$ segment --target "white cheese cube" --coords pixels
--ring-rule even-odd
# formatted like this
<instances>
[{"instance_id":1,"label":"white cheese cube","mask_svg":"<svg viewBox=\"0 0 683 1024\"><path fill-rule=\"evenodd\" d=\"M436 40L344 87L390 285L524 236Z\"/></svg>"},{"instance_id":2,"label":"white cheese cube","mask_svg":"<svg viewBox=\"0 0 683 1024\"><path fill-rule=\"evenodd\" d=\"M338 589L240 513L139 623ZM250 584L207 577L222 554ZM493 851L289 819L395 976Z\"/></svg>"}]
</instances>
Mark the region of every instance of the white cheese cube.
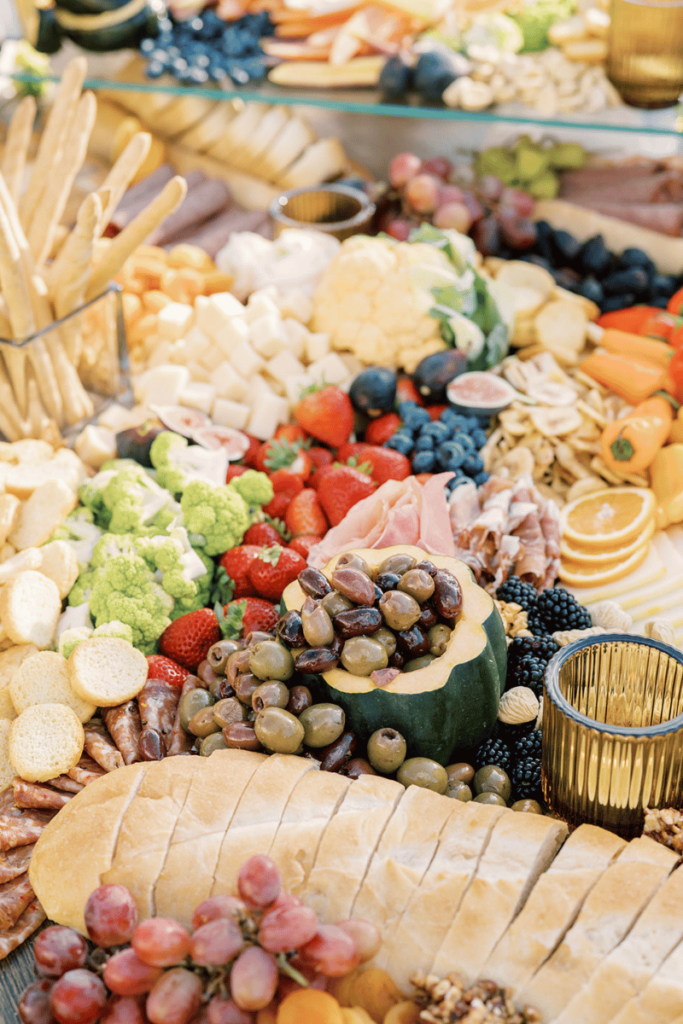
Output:
<instances>
[{"instance_id":1,"label":"white cheese cube","mask_svg":"<svg viewBox=\"0 0 683 1024\"><path fill-rule=\"evenodd\" d=\"M279 296L279 307L283 317L292 317L303 324L307 324L311 320L313 313L313 304L311 299L300 289L293 289Z\"/></svg>"},{"instance_id":2,"label":"white cheese cube","mask_svg":"<svg viewBox=\"0 0 683 1024\"><path fill-rule=\"evenodd\" d=\"M249 380L249 392L245 400L252 408L261 402L268 401L273 397L274 392L269 382L267 382L263 376L256 375Z\"/></svg>"},{"instance_id":3,"label":"white cheese cube","mask_svg":"<svg viewBox=\"0 0 683 1024\"><path fill-rule=\"evenodd\" d=\"M210 375L208 370L199 363L195 361L189 361L186 365L190 373L191 379L195 381L207 383L210 381Z\"/></svg>"},{"instance_id":4,"label":"white cheese cube","mask_svg":"<svg viewBox=\"0 0 683 1024\"><path fill-rule=\"evenodd\" d=\"M232 352L236 346L243 342L249 343L249 326L243 318L239 317L235 317L221 329L217 333L214 340L221 350L226 358L230 359Z\"/></svg>"},{"instance_id":5,"label":"white cheese cube","mask_svg":"<svg viewBox=\"0 0 683 1024\"><path fill-rule=\"evenodd\" d=\"M344 363L350 376L353 377L357 376L364 368L364 365L353 353L339 353L339 357Z\"/></svg>"},{"instance_id":6,"label":"white cheese cube","mask_svg":"<svg viewBox=\"0 0 683 1024\"><path fill-rule=\"evenodd\" d=\"M245 311L244 307L235 296L228 292L223 293L217 293L209 297L198 296L195 302L196 323L199 328L211 337L215 337L219 330L225 326L232 318L243 315Z\"/></svg>"},{"instance_id":7,"label":"white cheese cube","mask_svg":"<svg viewBox=\"0 0 683 1024\"><path fill-rule=\"evenodd\" d=\"M237 402L222 398L216 398L214 402L212 413L212 420L216 425L229 427L237 429L243 429L246 425L250 412L249 406Z\"/></svg>"},{"instance_id":8,"label":"white cheese cube","mask_svg":"<svg viewBox=\"0 0 683 1024\"><path fill-rule=\"evenodd\" d=\"M264 316L274 315L280 318L280 312L277 300L277 291L273 286L257 290L248 299L245 316L248 323L252 323Z\"/></svg>"},{"instance_id":9,"label":"white cheese cube","mask_svg":"<svg viewBox=\"0 0 683 1024\"><path fill-rule=\"evenodd\" d=\"M326 333L309 333L305 341L306 347L306 358L309 363L313 363L322 358L330 352L330 346L329 335Z\"/></svg>"},{"instance_id":10,"label":"white cheese cube","mask_svg":"<svg viewBox=\"0 0 683 1024\"><path fill-rule=\"evenodd\" d=\"M242 341L232 349L228 358L236 370L245 378L249 378L260 372L263 368L265 364L264 360L256 353L248 342Z\"/></svg>"},{"instance_id":11,"label":"white cheese cube","mask_svg":"<svg viewBox=\"0 0 683 1024\"><path fill-rule=\"evenodd\" d=\"M178 399L179 404L188 407L196 409L207 414L210 413L216 397L216 389L212 384L200 382L190 382L180 393Z\"/></svg>"},{"instance_id":12,"label":"white cheese cube","mask_svg":"<svg viewBox=\"0 0 683 1024\"><path fill-rule=\"evenodd\" d=\"M190 373L187 367L167 364L146 371L136 381L135 392L140 401L147 405L154 404L178 404L178 397L180 393L190 382Z\"/></svg>"},{"instance_id":13,"label":"white cheese cube","mask_svg":"<svg viewBox=\"0 0 683 1024\"><path fill-rule=\"evenodd\" d=\"M131 420L131 410L115 402L113 402L105 408L98 418L98 424L111 430L115 433L128 428Z\"/></svg>"},{"instance_id":14,"label":"white cheese cube","mask_svg":"<svg viewBox=\"0 0 683 1024\"><path fill-rule=\"evenodd\" d=\"M286 399L273 394L267 401L263 400L253 406L247 425L246 430L254 436L263 441L272 438L277 428L281 424L286 423L289 417L289 404Z\"/></svg>"},{"instance_id":15,"label":"white cheese cube","mask_svg":"<svg viewBox=\"0 0 683 1024\"><path fill-rule=\"evenodd\" d=\"M228 362L224 360L211 374L210 379L216 390L217 396L235 401L239 401L245 398L249 391L249 385Z\"/></svg>"},{"instance_id":16,"label":"white cheese cube","mask_svg":"<svg viewBox=\"0 0 683 1024\"><path fill-rule=\"evenodd\" d=\"M298 359L304 359L306 348L306 341L310 333L305 326L294 318L288 317L283 321L286 337L286 348Z\"/></svg>"},{"instance_id":17,"label":"white cheese cube","mask_svg":"<svg viewBox=\"0 0 683 1024\"><path fill-rule=\"evenodd\" d=\"M180 365L184 365L189 361L190 355L187 349L187 345L185 339L182 338L172 343L170 352L169 353L169 362Z\"/></svg>"},{"instance_id":18,"label":"white cheese cube","mask_svg":"<svg viewBox=\"0 0 683 1024\"><path fill-rule=\"evenodd\" d=\"M169 363L172 350L173 343L166 340L162 340L157 344L147 360L147 364L149 368L157 367Z\"/></svg>"},{"instance_id":19,"label":"white cheese cube","mask_svg":"<svg viewBox=\"0 0 683 1024\"><path fill-rule=\"evenodd\" d=\"M267 362L266 367L266 373L284 386L288 377L293 376L299 376L306 371L303 365L290 351L283 350Z\"/></svg>"},{"instance_id":20,"label":"white cheese cube","mask_svg":"<svg viewBox=\"0 0 683 1024\"><path fill-rule=\"evenodd\" d=\"M225 359L224 354L219 346L213 343L203 352L197 358L197 362L211 372L221 365Z\"/></svg>"},{"instance_id":21,"label":"white cheese cube","mask_svg":"<svg viewBox=\"0 0 683 1024\"><path fill-rule=\"evenodd\" d=\"M250 325L250 340L255 350L266 359L274 356L286 346L286 334L282 319L277 311L263 316L254 321Z\"/></svg>"},{"instance_id":22,"label":"white cheese cube","mask_svg":"<svg viewBox=\"0 0 683 1024\"><path fill-rule=\"evenodd\" d=\"M181 303L171 302L157 313L157 331L164 337L170 340L175 340L183 336L190 326L194 313L193 306Z\"/></svg>"},{"instance_id":23,"label":"white cheese cube","mask_svg":"<svg viewBox=\"0 0 683 1024\"><path fill-rule=\"evenodd\" d=\"M330 353L308 366L308 371L317 383L322 383L339 385L348 380L349 376L347 368L339 356L335 353Z\"/></svg>"},{"instance_id":24,"label":"white cheese cube","mask_svg":"<svg viewBox=\"0 0 683 1024\"><path fill-rule=\"evenodd\" d=\"M285 384L285 394L292 406L296 405L300 399L303 391L314 383L313 377L308 373L304 373L297 376L291 376L286 379Z\"/></svg>"}]
</instances>

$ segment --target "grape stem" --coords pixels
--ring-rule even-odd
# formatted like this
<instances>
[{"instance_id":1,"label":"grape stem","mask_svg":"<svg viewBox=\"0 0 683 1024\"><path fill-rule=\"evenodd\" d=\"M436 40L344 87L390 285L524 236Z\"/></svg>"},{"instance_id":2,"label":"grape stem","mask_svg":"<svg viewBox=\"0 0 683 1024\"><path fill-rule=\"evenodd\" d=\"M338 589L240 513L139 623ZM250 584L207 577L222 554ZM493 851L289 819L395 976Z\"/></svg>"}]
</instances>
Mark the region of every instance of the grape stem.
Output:
<instances>
[{"instance_id":1,"label":"grape stem","mask_svg":"<svg viewBox=\"0 0 683 1024\"><path fill-rule=\"evenodd\" d=\"M309 984L307 980L286 958L286 954L282 953L276 956L276 958L280 972L287 975L300 985L303 987L309 987Z\"/></svg>"}]
</instances>

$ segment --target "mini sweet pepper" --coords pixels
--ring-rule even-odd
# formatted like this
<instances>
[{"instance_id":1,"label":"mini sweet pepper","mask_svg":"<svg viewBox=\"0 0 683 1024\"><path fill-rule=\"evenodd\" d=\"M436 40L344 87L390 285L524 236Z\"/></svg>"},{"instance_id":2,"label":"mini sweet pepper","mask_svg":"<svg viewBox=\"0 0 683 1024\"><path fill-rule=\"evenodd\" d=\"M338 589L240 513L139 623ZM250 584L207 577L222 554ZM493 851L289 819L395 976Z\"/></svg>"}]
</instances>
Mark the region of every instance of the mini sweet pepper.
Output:
<instances>
[{"instance_id":1,"label":"mini sweet pepper","mask_svg":"<svg viewBox=\"0 0 683 1024\"><path fill-rule=\"evenodd\" d=\"M617 473L640 473L651 465L657 454L668 438L674 415L674 410L670 399L660 393L649 398L634 408L631 413L609 424L604 428L601 439L601 455L603 460L611 470Z\"/></svg>"},{"instance_id":2,"label":"mini sweet pepper","mask_svg":"<svg viewBox=\"0 0 683 1024\"><path fill-rule=\"evenodd\" d=\"M683 522L683 443L675 443L660 449L654 459L650 468L651 472L651 488L655 495L657 504L657 526L662 529L671 524Z\"/></svg>"}]
</instances>

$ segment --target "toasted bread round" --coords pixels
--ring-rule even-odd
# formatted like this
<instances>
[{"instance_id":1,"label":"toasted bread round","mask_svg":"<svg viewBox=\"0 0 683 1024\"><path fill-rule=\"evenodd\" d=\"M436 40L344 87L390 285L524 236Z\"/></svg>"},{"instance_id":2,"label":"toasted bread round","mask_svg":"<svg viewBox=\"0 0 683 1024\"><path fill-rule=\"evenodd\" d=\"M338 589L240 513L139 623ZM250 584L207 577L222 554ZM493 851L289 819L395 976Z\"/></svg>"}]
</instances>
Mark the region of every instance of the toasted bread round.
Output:
<instances>
[{"instance_id":1,"label":"toasted bread round","mask_svg":"<svg viewBox=\"0 0 683 1024\"><path fill-rule=\"evenodd\" d=\"M96 705L85 700L74 691L69 680L69 673L66 659L56 652L42 651L24 660L13 676L10 685L10 695L17 714L21 714L28 707L39 704L52 703L65 705L73 710L81 723L87 722L95 713Z\"/></svg>"},{"instance_id":2,"label":"toasted bread round","mask_svg":"<svg viewBox=\"0 0 683 1024\"><path fill-rule=\"evenodd\" d=\"M39 570L44 575L53 580L57 586L61 599L67 597L79 574L78 558L73 547L65 541L56 540L39 548L41 559Z\"/></svg>"},{"instance_id":3,"label":"toasted bread round","mask_svg":"<svg viewBox=\"0 0 683 1024\"><path fill-rule=\"evenodd\" d=\"M12 784L11 783L16 773L10 761L9 752L9 740L11 725L11 721L7 719L0 719L0 793Z\"/></svg>"},{"instance_id":4,"label":"toasted bread round","mask_svg":"<svg viewBox=\"0 0 683 1024\"><path fill-rule=\"evenodd\" d=\"M45 649L52 643L61 609L61 600L57 586L51 579L39 572L32 570L27 570L10 579L0 591L0 618L7 634L17 644L34 643L39 649Z\"/></svg>"},{"instance_id":5,"label":"toasted bread round","mask_svg":"<svg viewBox=\"0 0 683 1024\"><path fill-rule=\"evenodd\" d=\"M0 653L0 719L6 719L13 720L17 715L12 702L9 687L16 670L26 658L38 653L38 648L32 644L16 645Z\"/></svg>"},{"instance_id":6,"label":"toasted bread round","mask_svg":"<svg viewBox=\"0 0 683 1024\"><path fill-rule=\"evenodd\" d=\"M74 711L63 704L50 703L30 706L11 723L9 741L9 758L15 773L27 781L36 782L46 781L66 772L77 764L82 754L84 743L84 730Z\"/></svg>"},{"instance_id":7,"label":"toasted bread round","mask_svg":"<svg viewBox=\"0 0 683 1024\"><path fill-rule=\"evenodd\" d=\"M85 700L104 707L115 706L133 698L140 692L147 679L147 661L144 655L125 640L117 638L100 637L88 639L78 644L72 652L68 660L69 680L74 691Z\"/></svg>"}]
</instances>

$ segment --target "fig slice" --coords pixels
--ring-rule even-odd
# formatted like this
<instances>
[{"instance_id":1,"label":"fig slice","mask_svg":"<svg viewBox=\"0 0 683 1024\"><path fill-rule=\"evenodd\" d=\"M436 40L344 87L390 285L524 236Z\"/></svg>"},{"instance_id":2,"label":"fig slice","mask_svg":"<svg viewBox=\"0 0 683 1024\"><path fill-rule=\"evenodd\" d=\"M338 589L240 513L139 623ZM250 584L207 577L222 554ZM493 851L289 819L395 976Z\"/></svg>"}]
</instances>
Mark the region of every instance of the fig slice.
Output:
<instances>
[{"instance_id":1,"label":"fig slice","mask_svg":"<svg viewBox=\"0 0 683 1024\"><path fill-rule=\"evenodd\" d=\"M212 425L203 427L193 432L191 437L198 445L211 450L226 449L229 461L237 461L245 455L249 447L250 442L248 436L241 431L229 427Z\"/></svg>"},{"instance_id":2,"label":"fig slice","mask_svg":"<svg viewBox=\"0 0 683 1024\"><path fill-rule=\"evenodd\" d=\"M211 427L211 421L209 417L198 410L187 407L175 405L157 405L148 407L159 419L165 428L188 438L192 440L195 432L205 427Z\"/></svg>"}]
</instances>

